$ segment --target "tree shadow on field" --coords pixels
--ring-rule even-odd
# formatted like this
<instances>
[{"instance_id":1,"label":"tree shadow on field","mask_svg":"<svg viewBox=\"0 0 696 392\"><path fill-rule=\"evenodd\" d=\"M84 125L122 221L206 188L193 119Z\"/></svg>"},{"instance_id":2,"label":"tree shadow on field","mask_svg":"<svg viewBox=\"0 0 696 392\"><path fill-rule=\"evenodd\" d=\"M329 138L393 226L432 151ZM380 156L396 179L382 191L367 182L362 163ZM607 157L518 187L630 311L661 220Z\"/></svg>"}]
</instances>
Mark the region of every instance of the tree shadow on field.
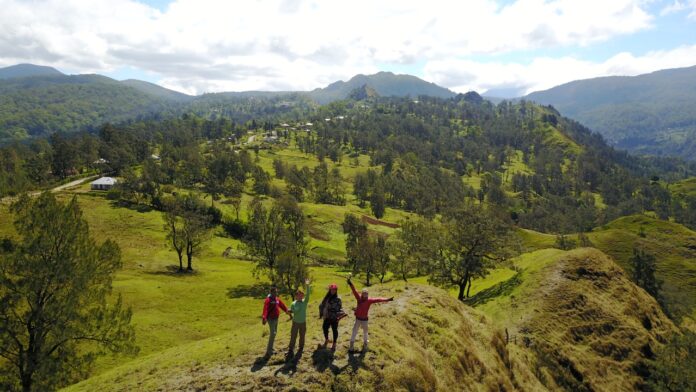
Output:
<instances>
[{"instance_id":1,"label":"tree shadow on field","mask_svg":"<svg viewBox=\"0 0 696 392\"><path fill-rule=\"evenodd\" d=\"M198 275L198 271L194 270L189 271L184 268L182 271L180 271L178 265L167 265L164 270L146 271L145 273L152 275L163 275L175 277L189 277Z\"/></svg>"},{"instance_id":2,"label":"tree shadow on field","mask_svg":"<svg viewBox=\"0 0 696 392\"><path fill-rule=\"evenodd\" d=\"M228 298L232 299L244 297L250 297L258 299L262 299L266 297L269 292L269 285L260 283L256 283L252 285L240 285L232 287L227 289L227 294Z\"/></svg>"}]
</instances>

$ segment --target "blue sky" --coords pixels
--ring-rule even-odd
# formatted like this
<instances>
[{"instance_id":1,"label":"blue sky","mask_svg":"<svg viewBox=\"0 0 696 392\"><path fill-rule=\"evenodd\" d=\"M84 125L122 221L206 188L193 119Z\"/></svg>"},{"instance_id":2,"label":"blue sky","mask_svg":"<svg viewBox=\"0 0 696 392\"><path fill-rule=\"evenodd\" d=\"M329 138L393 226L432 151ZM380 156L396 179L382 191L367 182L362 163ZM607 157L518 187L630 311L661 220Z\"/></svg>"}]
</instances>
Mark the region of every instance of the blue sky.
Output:
<instances>
[{"instance_id":1,"label":"blue sky","mask_svg":"<svg viewBox=\"0 0 696 392\"><path fill-rule=\"evenodd\" d=\"M610 75L635 75L661 69L696 65L696 0L470 0L459 2L444 0L415 1L401 0L335 2L314 0L219 1L215 0L106 0L42 1L0 0L0 66L24 62L51 65L67 73L100 73L120 80L134 78L157 83L169 88L193 94L216 91L267 90L308 90L361 73L384 71L412 74L460 92L489 90L515 95L550 87L576 79Z\"/></svg>"}]
</instances>

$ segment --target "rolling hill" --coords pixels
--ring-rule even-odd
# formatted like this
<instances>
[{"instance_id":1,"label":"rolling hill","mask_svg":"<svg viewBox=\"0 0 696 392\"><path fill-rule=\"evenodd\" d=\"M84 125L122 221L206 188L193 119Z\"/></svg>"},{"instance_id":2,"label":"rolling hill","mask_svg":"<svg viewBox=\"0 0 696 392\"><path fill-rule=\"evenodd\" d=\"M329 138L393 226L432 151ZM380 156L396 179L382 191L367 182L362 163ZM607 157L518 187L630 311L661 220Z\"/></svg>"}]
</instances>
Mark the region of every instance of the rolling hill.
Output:
<instances>
[{"instance_id":1,"label":"rolling hill","mask_svg":"<svg viewBox=\"0 0 696 392\"><path fill-rule=\"evenodd\" d=\"M195 97L179 92L165 88L156 84L134 79L128 79L120 82L123 85L131 87L149 95L167 100L176 101L189 101Z\"/></svg>"},{"instance_id":2,"label":"rolling hill","mask_svg":"<svg viewBox=\"0 0 696 392\"><path fill-rule=\"evenodd\" d=\"M9 66L4 68L0 68L0 79L6 79L26 77L37 76L60 76L64 74L54 68L47 66L42 66L31 64L16 64L18 65Z\"/></svg>"},{"instance_id":3,"label":"rolling hill","mask_svg":"<svg viewBox=\"0 0 696 392\"><path fill-rule=\"evenodd\" d=\"M633 77L606 77L574 81L544 91L534 92L523 98L547 105L552 105L564 115L575 119L602 135L616 147L638 153L679 156L692 159L696 150L696 115L693 109L696 105L696 66L685 68L663 70Z\"/></svg>"}]
</instances>

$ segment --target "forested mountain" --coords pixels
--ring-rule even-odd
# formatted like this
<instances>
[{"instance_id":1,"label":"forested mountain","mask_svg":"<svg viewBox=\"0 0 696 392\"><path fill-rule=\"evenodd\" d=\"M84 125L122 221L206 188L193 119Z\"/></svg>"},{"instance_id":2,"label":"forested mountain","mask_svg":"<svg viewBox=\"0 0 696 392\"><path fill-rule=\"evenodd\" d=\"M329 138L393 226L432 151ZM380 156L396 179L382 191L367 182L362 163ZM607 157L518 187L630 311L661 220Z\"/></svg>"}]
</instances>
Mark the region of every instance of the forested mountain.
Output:
<instances>
[{"instance_id":1,"label":"forested mountain","mask_svg":"<svg viewBox=\"0 0 696 392\"><path fill-rule=\"evenodd\" d=\"M34 76L59 76L64 74L54 68L46 66L41 66L30 64L16 64L18 65L9 66L4 68L0 68L0 79L5 79Z\"/></svg>"},{"instance_id":2,"label":"forested mountain","mask_svg":"<svg viewBox=\"0 0 696 392\"><path fill-rule=\"evenodd\" d=\"M368 92L365 96L412 96L426 95L445 98L454 96L453 92L415 77L384 72L373 75L357 75L347 82L339 81L324 88L306 92L279 92L261 91L229 92L205 94L195 97L164 88L155 84L138 80L119 81L100 75L65 75L52 68L27 64L22 64L0 69L0 143L40 136L47 136L55 132L93 131L102 124L128 122L144 118L169 118L189 112L208 118L226 117L241 122L251 120L262 121L280 113L285 113L289 119L297 119L319 103L324 103L347 98L357 90L364 89Z\"/></svg>"},{"instance_id":3,"label":"forested mountain","mask_svg":"<svg viewBox=\"0 0 696 392\"><path fill-rule=\"evenodd\" d=\"M456 94L449 90L411 75L398 75L391 72L380 72L373 75L356 75L347 82L341 81L337 81L322 89L316 89L308 93L311 98L322 104L334 101L348 98L352 91L366 85L372 88L381 96L393 96L402 97L407 96L416 97L422 95L443 98L448 98L452 97Z\"/></svg>"},{"instance_id":4,"label":"forested mountain","mask_svg":"<svg viewBox=\"0 0 696 392\"><path fill-rule=\"evenodd\" d=\"M194 97L183 93L165 88L153 83L143 81L134 79L128 79L120 82L121 84L132 87L146 94L167 100L180 101L188 101L194 98Z\"/></svg>"},{"instance_id":5,"label":"forested mountain","mask_svg":"<svg viewBox=\"0 0 696 392\"><path fill-rule=\"evenodd\" d=\"M133 120L143 116L161 115L171 109L181 99L172 97L173 93L168 96L158 87L145 90L142 84L137 88L100 75L58 75L56 76L36 76L7 79L0 81L0 141L19 140L29 137L46 136L56 132L92 131L105 122L120 122Z\"/></svg>"},{"instance_id":6,"label":"forested mountain","mask_svg":"<svg viewBox=\"0 0 696 392\"><path fill-rule=\"evenodd\" d=\"M606 77L575 81L547 90L529 94L525 98L539 103L552 105L564 115L576 119L591 129L598 132L619 148L640 153L678 156L693 159L696 150L696 67L663 70L633 77Z\"/></svg>"}]
</instances>

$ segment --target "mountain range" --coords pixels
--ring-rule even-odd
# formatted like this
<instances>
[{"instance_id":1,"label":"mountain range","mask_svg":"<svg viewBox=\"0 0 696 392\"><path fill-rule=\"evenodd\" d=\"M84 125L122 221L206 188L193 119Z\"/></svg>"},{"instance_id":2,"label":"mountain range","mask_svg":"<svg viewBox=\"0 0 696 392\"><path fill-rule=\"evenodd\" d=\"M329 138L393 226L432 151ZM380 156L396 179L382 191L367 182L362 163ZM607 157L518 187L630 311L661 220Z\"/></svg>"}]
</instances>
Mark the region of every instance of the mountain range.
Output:
<instances>
[{"instance_id":1,"label":"mountain range","mask_svg":"<svg viewBox=\"0 0 696 392\"><path fill-rule=\"evenodd\" d=\"M148 116L159 116L190 111L205 114L229 104L230 99L236 101L253 98L263 100L276 100L275 105L283 105L299 99L305 104L326 104L336 100L375 97L427 95L446 99L457 95L450 90L413 76L382 72L371 75L357 75L347 81L338 81L312 91L286 92L255 91L218 93L193 96L168 89L153 83L132 79L119 81L100 75L66 75L51 67L28 64L20 64L0 69L0 142L50 134L57 131L71 132L94 129L105 122L120 122ZM696 67L660 71L633 77L606 77L574 81L543 91L535 92L519 98L553 106L563 114L578 121L604 136L612 145L631 152L655 155L672 155L690 158L696 153L696 91Z\"/></svg>"},{"instance_id":2,"label":"mountain range","mask_svg":"<svg viewBox=\"0 0 696 392\"><path fill-rule=\"evenodd\" d=\"M696 66L687 68L669 69L632 77L619 76L605 77L574 81L544 91L534 92L523 98L543 104L552 105L563 114L580 122L602 135L614 146L634 152L655 155L676 155L691 159L696 150Z\"/></svg>"}]
</instances>

